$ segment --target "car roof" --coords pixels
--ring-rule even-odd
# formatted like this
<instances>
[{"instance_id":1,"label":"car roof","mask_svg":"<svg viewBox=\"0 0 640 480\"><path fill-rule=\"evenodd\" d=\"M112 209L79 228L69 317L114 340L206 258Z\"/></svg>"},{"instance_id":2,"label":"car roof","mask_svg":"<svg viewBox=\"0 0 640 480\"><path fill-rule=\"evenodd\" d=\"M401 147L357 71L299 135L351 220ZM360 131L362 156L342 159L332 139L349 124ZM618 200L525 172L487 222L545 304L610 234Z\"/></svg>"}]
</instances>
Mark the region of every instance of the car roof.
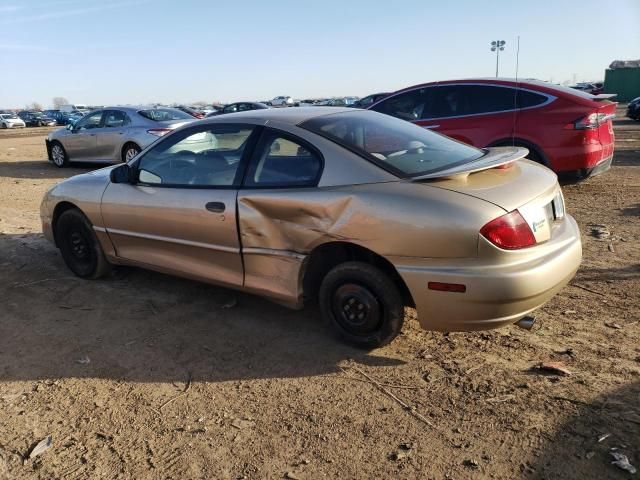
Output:
<instances>
[{"instance_id":1,"label":"car roof","mask_svg":"<svg viewBox=\"0 0 640 480\"><path fill-rule=\"evenodd\" d=\"M264 122L271 120L293 125L297 125L307 120L321 116L343 112L353 112L353 108L325 107L288 107L284 108L272 108L233 113L222 116L210 117L200 122L215 123L227 121L230 119L238 120L242 119L251 120L256 120Z\"/></svg>"},{"instance_id":2,"label":"car roof","mask_svg":"<svg viewBox=\"0 0 640 480\"><path fill-rule=\"evenodd\" d=\"M559 97L569 98L576 100L580 103L592 101L596 96L582 91L536 79L526 78L490 77L472 78L438 81L434 81L415 85L390 93L389 97L394 96L400 93L422 87L443 85L460 84L485 84L502 85L510 87L516 87L538 91ZM385 100L381 99L375 104Z\"/></svg>"},{"instance_id":3,"label":"car roof","mask_svg":"<svg viewBox=\"0 0 640 480\"><path fill-rule=\"evenodd\" d=\"M127 105L125 106L117 105L104 106L106 107L97 108L94 110L102 110L115 109L132 111L136 112L141 110L160 109L179 109L176 107L161 106L145 105Z\"/></svg>"}]
</instances>

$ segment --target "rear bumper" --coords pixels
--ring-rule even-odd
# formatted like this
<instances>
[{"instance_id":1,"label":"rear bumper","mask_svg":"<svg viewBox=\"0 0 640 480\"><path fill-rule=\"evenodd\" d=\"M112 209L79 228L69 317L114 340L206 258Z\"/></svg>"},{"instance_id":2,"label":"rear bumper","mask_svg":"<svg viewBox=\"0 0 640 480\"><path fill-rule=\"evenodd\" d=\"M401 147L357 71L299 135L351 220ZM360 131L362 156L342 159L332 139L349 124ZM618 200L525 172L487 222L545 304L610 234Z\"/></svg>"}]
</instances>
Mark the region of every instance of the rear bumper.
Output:
<instances>
[{"instance_id":1,"label":"rear bumper","mask_svg":"<svg viewBox=\"0 0 640 480\"><path fill-rule=\"evenodd\" d=\"M490 329L513 323L544 304L566 285L573 277L580 264L582 253L579 229L573 217L567 216L561 224L554 226L553 239L543 244L513 254L501 252L492 259L402 259L398 257L391 259L410 291L416 305L420 324L424 329L440 331L466 331ZM428 282L465 284L466 293L447 292L428 290ZM498 250L480 236L481 250Z\"/></svg>"},{"instance_id":2,"label":"rear bumper","mask_svg":"<svg viewBox=\"0 0 640 480\"><path fill-rule=\"evenodd\" d=\"M613 156L609 156L593 167L591 168L585 168L569 171L558 172L558 177L569 180L574 179L582 179L598 175L609 170L612 164Z\"/></svg>"},{"instance_id":3,"label":"rear bumper","mask_svg":"<svg viewBox=\"0 0 640 480\"><path fill-rule=\"evenodd\" d=\"M614 152L614 143L602 144L598 142L572 147L548 148L544 150L550 160L551 168L557 173L577 171L594 168L612 157Z\"/></svg>"}]
</instances>

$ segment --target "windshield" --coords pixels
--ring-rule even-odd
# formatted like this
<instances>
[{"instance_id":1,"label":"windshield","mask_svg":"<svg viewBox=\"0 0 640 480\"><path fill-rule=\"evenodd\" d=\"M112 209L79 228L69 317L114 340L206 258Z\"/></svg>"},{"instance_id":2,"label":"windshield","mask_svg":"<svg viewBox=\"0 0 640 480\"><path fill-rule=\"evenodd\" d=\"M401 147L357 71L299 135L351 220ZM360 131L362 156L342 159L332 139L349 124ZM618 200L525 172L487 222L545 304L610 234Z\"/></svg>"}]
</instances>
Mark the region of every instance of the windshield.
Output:
<instances>
[{"instance_id":1,"label":"windshield","mask_svg":"<svg viewBox=\"0 0 640 480\"><path fill-rule=\"evenodd\" d=\"M186 113L176 109L168 108L153 108L155 109L140 110L138 113L144 117L151 120L160 122L160 121L183 120L193 120L193 117Z\"/></svg>"},{"instance_id":2,"label":"windshield","mask_svg":"<svg viewBox=\"0 0 640 480\"><path fill-rule=\"evenodd\" d=\"M308 120L300 125L302 127L327 138L357 153L383 168L402 178L409 178L433 173L476 160L484 155L484 151L435 133L406 121L372 111L357 111L325 115Z\"/></svg>"},{"instance_id":3,"label":"windshield","mask_svg":"<svg viewBox=\"0 0 640 480\"><path fill-rule=\"evenodd\" d=\"M13 119L17 118L17 116L13 114L0 114L0 117L4 119Z\"/></svg>"}]
</instances>

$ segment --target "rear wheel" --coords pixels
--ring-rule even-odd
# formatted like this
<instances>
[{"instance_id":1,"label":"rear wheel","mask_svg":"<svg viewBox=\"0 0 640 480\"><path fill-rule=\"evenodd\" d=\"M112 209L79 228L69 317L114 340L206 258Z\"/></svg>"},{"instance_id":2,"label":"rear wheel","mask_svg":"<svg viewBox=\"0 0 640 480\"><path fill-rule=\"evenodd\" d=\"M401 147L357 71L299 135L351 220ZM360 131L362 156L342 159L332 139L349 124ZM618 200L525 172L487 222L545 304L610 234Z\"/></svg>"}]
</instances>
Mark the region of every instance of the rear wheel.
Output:
<instances>
[{"instance_id":1,"label":"rear wheel","mask_svg":"<svg viewBox=\"0 0 640 480\"><path fill-rule=\"evenodd\" d=\"M56 240L64 260L69 269L77 276L87 279L96 279L110 272L111 266L106 259L103 251L90 223L84 215L77 209L71 209L62 213L56 223L55 231L56 235Z\"/></svg>"},{"instance_id":2,"label":"rear wheel","mask_svg":"<svg viewBox=\"0 0 640 480\"><path fill-rule=\"evenodd\" d=\"M141 150L139 146L133 143L127 143L123 148L122 154L122 158L125 163L128 162L134 158Z\"/></svg>"},{"instance_id":3,"label":"rear wheel","mask_svg":"<svg viewBox=\"0 0 640 480\"><path fill-rule=\"evenodd\" d=\"M68 164L68 157L64 148L59 142L54 142L51 147L51 157L53 162L57 167L61 168Z\"/></svg>"},{"instance_id":4,"label":"rear wheel","mask_svg":"<svg viewBox=\"0 0 640 480\"><path fill-rule=\"evenodd\" d=\"M319 295L320 306L324 317L341 337L353 345L364 348L373 348L382 346L392 341L401 331L404 320L404 304L400 292L387 275L368 263L352 261L337 265L324 278L321 285Z\"/></svg>"}]
</instances>

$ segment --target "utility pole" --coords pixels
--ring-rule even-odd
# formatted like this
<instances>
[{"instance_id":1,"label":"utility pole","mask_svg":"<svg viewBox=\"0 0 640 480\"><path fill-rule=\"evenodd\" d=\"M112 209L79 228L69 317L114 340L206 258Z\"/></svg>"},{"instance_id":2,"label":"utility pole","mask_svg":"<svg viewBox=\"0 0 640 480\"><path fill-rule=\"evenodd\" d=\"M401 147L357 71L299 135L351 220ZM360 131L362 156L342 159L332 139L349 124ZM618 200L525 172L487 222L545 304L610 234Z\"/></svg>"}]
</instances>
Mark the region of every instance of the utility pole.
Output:
<instances>
[{"instance_id":1,"label":"utility pole","mask_svg":"<svg viewBox=\"0 0 640 480\"><path fill-rule=\"evenodd\" d=\"M503 40L498 40L496 41L492 41L491 44L491 52L495 51L496 53L496 78L498 77L499 69L499 53L500 51L504 51L504 45L507 43Z\"/></svg>"}]
</instances>

